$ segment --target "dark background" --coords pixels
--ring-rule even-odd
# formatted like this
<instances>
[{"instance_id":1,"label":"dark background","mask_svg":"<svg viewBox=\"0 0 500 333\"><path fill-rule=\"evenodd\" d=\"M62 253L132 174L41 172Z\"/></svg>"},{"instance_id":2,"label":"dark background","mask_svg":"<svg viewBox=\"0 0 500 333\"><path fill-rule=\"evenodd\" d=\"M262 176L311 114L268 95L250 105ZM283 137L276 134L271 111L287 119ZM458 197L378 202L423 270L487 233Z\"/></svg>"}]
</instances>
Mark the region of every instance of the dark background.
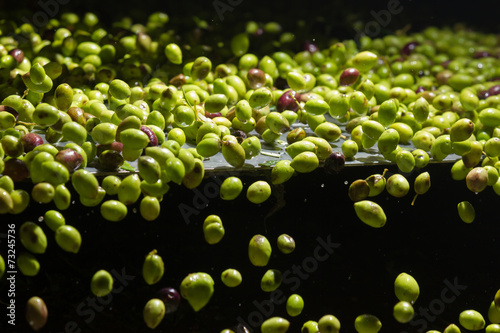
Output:
<instances>
[{"instance_id":1,"label":"dark background","mask_svg":"<svg viewBox=\"0 0 500 333\"><path fill-rule=\"evenodd\" d=\"M268 267L286 271L314 254L318 236L329 237L341 246L307 278L301 280L298 290L291 290L292 284L285 284L280 288L285 295L297 293L303 296L306 305L303 314L296 318L288 318L283 304L274 306L273 316L285 316L293 323L289 332L298 332L304 322L332 313L342 321L342 332L354 332L353 321L358 314L371 313L381 318L384 332L424 332L430 329L442 330L450 323L458 323L458 313L471 307L486 315L490 301L498 288L498 196L489 188L477 195L467 190L464 182L453 181L449 175L450 164L427 166L432 178L432 188L411 207L412 194L398 200L384 193L375 199L386 211L388 222L383 229L373 229L358 221L347 194L348 183L383 171L384 166L348 167L337 175L329 175L320 169L308 175L298 175L284 185L273 187L273 196L265 203L257 206L250 203L242 196L231 203L214 198L187 223L178 208L182 202L192 206L196 192L174 186L164 199L160 218L154 222L145 222L135 212L119 223L104 222L97 210L74 205L64 213L68 222L82 233L83 243L79 255L68 254L58 248L49 229L43 226L49 240L47 254L37 256L42 266L39 276L31 278L17 274L17 333L30 331L24 319L24 302L33 295L43 297L49 308L49 322L41 332L64 332L66 323L74 321L83 332L132 332L148 331L142 320L142 307L161 287L172 286L177 288L184 277L191 272L203 271L211 274L215 281L215 293L209 304L196 314L184 300L177 312L166 316L156 332L219 332L238 323L238 316L246 319L257 310L253 301L262 304L270 295L259 290L260 278ZM116 1L74 0L61 7L61 11L96 12L105 25L127 14L140 22L153 10L167 11L174 27L192 27L192 14L213 23L214 29L230 35L242 31L245 22L251 19L260 22L275 20L281 23L286 31L296 31L299 19L306 20L308 28L301 30L305 38L324 40L354 38L353 22L357 20L366 23L374 20L371 11L386 10L387 2L358 1L354 2L321 1L293 2L244 0L220 21L211 1L120 2ZM401 1L404 11L392 17L383 33L391 33L410 24L411 30L417 31L431 25L441 26L464 22L472 28L498 33L498 6L496 1L455 2ZM445 279L467 286L435 319L424 321L427 326L398 324L392 317L392 307L397 301L393 291L393 281L400 272L411 273L420 284L421 295L415 306L417 312L440 299ZM90 297L89 280L98 269L123 271L135 277L92 321L76 312L77 307ZM274 247L273 256L267 268L256 268L250 265L247 256L247 242L256 232L266 235ZM142 258L155 248L165 261L165 276L156 286L147 286L141 278ZM227 234L219 245L210 246L203 241L202 221L210 214L221 215ZM3 16L20 15L29 18L40 9L39 1L1 2ZM226 288L220 281L220 272L229 267L240 269L244 283L236 289ZM467 225L458 219L456 204L467 199L476 207L477 217L473 224ZM275 240L283 232L295 237L297 248L293 254L283 255L276 249ZM34 221L53 205L32 204L15 222ZM268 179L269 173L237 173L247 185L258 179ZM198 188L202 191L216 181L208 177ZM0 282L1 300L6 294L7 284L5 278ZM411 184L418 172L407 176ZM30 184L15 184L29 190ZM17 251L22 251L22 244L17 242Z\"/></svg>"}]
</instances>

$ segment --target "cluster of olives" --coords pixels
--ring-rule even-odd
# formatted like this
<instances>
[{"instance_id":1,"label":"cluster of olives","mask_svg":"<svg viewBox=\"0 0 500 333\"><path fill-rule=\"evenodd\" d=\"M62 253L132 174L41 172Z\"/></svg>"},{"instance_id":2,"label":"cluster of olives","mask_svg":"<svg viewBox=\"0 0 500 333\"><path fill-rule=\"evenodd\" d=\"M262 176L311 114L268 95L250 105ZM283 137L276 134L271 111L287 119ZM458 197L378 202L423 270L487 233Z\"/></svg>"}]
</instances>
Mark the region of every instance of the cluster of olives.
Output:
<instances>
[{"instance_id":1,"label":"cluster of olives","mask_svg":"<svg viewBox=\"0 0 500 333\"><path fill-rule=\"evenodd\" d=\"M421 32L404 35L390 35L379 38L362 37L359 42L334 40L323 49L309 42L303 50L277 50L265 56L252 49L252 41L262 34L282 34L280 40L291 38L276 22L263 25L249 21L244 31L229 39L230 57L216 64L199 50L185 43L170 28L168 14L152 13L145 25L123 20L114 24L121 32L116 34L102 25L94 14L88 12L82 19L74 13L64 13L59 20L53 19L40 32L28 23L1 23L0 45L0 214L19 215L32 203L56 205L57 210L47 210L42 219L53 232L56 243L65 251L77 254L83 240L77 228L67 224L62 212L71 207L73 189L83 207L98 207L103 218L116 223L126 218L130 206L140 201L140 217L153 222L160 216L161 200L174 183L194 190L205 179L205 161L219 154L229 167L239 169L262 152L262 146L282 149L284 156L271 164L268 179L257 180L246 188L246 198L257 206L270 198L273 186L284 183L297 173L309 173L322 166L333 175L364 152L378 157L380 162L396 164L400 172L385 179L385 172L352 182L348 192L360 221L378 229L386 224L386 216L381 206L370 199L385 191L398 199L408 194L410 185L404 174L421 170L414 183L415 198L426 193L431 186L429 173L422 170L432 161L452 160L451 174L454 180L465 180L468 190L479 193L489 186L500 196L500 86L495 80L500 77L500 52L496 35L460 30L429 28ZM39 224L25 220L19 227L19 239L27 251L19 255L16 262L22 274L35 277L41 267L34 254L44 254L48 238ZM214 281L209 274L201 272L188 275L180 284L180 293L196 312L203 308L212 297ZM146 303L143 315L148 328L159 326L165 313L174 312L181 298L173 288ZM416 282L403 275L405 287L395 287L399 301L394 308L394 318L403 323L412 319ZM267 266L272 246L264 235L255 235L249 243L249 261L256 266ZM143 277L148 286L157 283L164 274L163 260L154 250L144 258ZM219 216L209 215L202 225L206 242L214 246L226 235ZM27 314L34 330L44 327L48 308L39 297L28 300ZM326 315L318 321L305 323L302 332L339 332L340 322L332 315ZM114 279L102 269L92 277L91 290L99 298L111 292ZM244 189L239 177L227 177L220 187L221 200L235 200ZM371 314L358 317L354 326L359 333L378 332L382 323ZM271 292L281 285L281 272L270 268L262 277L260 289ZM290 324L285 318L273 317L262 323L261 332L285 332ZM473 310L461 313L460 324L471 331L485 324ZM465 200L457 204L458 216L468 224L476 218L473 205ZM238 271L229 267L220 277L227 287L237 287L243 279ZM289 316L299 316L304 305L300 295L293 294L286 303ZM281 235L277 247L284 253L291 253L295 246L292 236ZM21 181L34 183L30 192L15 187ZM0 276L6 269L1 255Z\"/></svg>"}]
</instances>

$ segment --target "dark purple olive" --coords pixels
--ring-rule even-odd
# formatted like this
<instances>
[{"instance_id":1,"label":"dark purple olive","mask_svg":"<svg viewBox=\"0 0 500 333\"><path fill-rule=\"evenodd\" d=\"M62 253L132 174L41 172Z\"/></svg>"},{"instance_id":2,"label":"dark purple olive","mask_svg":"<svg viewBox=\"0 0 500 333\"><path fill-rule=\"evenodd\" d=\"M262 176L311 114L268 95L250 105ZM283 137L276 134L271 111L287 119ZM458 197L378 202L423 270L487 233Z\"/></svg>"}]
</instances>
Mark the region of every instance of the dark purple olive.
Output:
<instances>
[{"instance_id":1,"label":"dark purple olive","mask_svg":"<svg viewBox=\"0 0 500 333\"><path fill-rule=\"evenodd\" d=\"M488 90L482 90L477 93L478 98L481 100L488 98L490 95Z\"/></svg>"},{"instance_id":2,"label":"dark purple olive","mask_svg":"<svg viewBox=\"0 0 500 333\"><path fill-rule=\"evenodd\" d=\"M274 80L274 84L276 88L281 90L285 90L290 88L286 80L280 76Z\"/></svg>"},{"instance_id":3,"label":"dark purple olive","mask_svg":"<svg viewBox=\"0 0 500 333\"><path fill-rule=\"evenodd\" d=\"M5 164L4 168L3 175L7 175L12 178L13 181L16 182L21 181L29 177L29 171L24 161L21 160L16 158L12 158L12 159L5 160Z\"/></svg>"},{"instance_id":4,"label":"dark purple olive","mask_svg":"<svg viewBox=\"0 0 500 333\"><path fill-rule=\"evenodd\" d=\"M500 85L495 85L491 87L488 90L489 96L492 96L500 94Z\"/></svg>"},{"instance_id":5,"label":"dark purple olive","mask_svg":"<svg viewBox=\"0 0 500 333\"><path fill-rule=\"evenodd\" d=\"M265 73L261 70L257 68L253 68L248 71L247 76L248 83L250 88L252 89L256 89L260 88L264 86L266 82L266 77Z\"/></svg>"},{"instance_id":6,"label":"dark purple olive","mask_svg":"<svg viewBox=\"0 0 500 333\"><path fill-rule=\"evenodd\" d=\"M263 28L261 28L259 27L255 32L253 35L256 37L262 36L264 33L264 32Z\"/></svg>"},{"instance_id":7,"label":"dark purple olive","mask_svg":"<svg viewBox=\"0 0 500 333\"><path fill-rule=\"evenodd\" d=\"M18 48L15 48L10 51L9 50L9 55L10 55L18 62L16 63L21 63L24 59L24 53L22 50Z\"/></svg>"},{"instance_id":8,"label":"dark purple olive","mask_svg":"<svg viewBox=\"0 0 500 333\"><path fill-rule=\"evenodd\" d=\"M411 54L420 43L414 41L408 43L402 48L401 53L402 55L407 56Z\"/></svg>"},{"instance_id":9,"label":"dark purple olive","mask_svg":"<svg viewBox=\"0 0 500 333\"><path fill-rule=\"evenodd\" d=\"M71 172L72 172L78 169L82 163L83 162L83 158L81 154L74 150L67 148L69 149L64 149L60 151L55 155L54 160L62 164Z\"/></svg>"},{"instance_id":10,"label":"dark purple olive","mask_svg":"<svg viewBox=\"0 0 500 333\"><path fill-rule=\"evenodd\" d=\"M150 141L148 145L149 146L153 146L153 147L158 145L158 140L156 134L148 127L144 125L142 125L140 129L146 134L148 135Z\"/></svg>"},{"instance_id":11,"label":"dark purple olive","mask_svg":"<svg viewBox=\"0 0 500 333\"><path fill-rule=\"evenodd\" d=\"M340 85L343 86L350 86L354 84L358 79L360 75L358 70L355 68L346 68L341 74L339 80Z\"/></svg>"},{"instance_id":12,"label":"dark purple olive","mask_svg":"<svg viewBox=\"0 0 500 333\"><path fill-rule=\"evenodd\" d=\"M473 58L476 59L488 57L492 57L493 55L487 51L476 51L475 53L474 51Z\"/></svg>"},{"instance_id":13,"label":"dark purple olive","mask_svg":"<svg viewBox=\"0 0 500 333\"><path fill-rule=\"evenodd\" d=\"M294 98L298 98L298 94L293 90L287 90L280 96L276 104L276 111L278 112L282 112L286 110L297 111L299 106Z\"/></svg>"},{"instance_id":14,"label":"dark purple olive","mask_svg":"<svg viewBox=\"0 0 500 333\"><path fill-rule=\"evenodd\" d=\"M116 170L124 164L124 159L122 155L118 152L114 150L104 150L99 156L99 169L103 170L107 170L111 171Z\"/></svg>"},{"instance_id":15,"label":"dark purple olive","mask_svg":"<svg viewBox=\"0 0 500 333\"><path fill-rule=\"evenodd\" d=\"M175 289L171 287L167 287L160 289L157 293L157 297L163 301L165 305L165 311L167 314L175 312L178 308L181 301L181 298L179 292Z\"/></svg>"},{"instance_id":16,"label":"dark purple olive","mask_svg":"<svg viewBox=\"0 0 500 333\"><path fill-rule=\"evenodd\" d=\"M16 121L18 118L18 112L13 108L9 106L5 105L0 105L0 112L6 112L10 113L15 116Z\"/></svg>"},{"instance_id":17,"label":"dark purple olive","mask_svg":"<svg viewBox=\"0 0 500 333\"><path fill-rule=\"evenodd\" d=\"M99 156L103 151L108 150L113 150L118 152L121 153L123 149L123 144L120 142L119 142L116 141L109 144L98 144L96 148L96 155Z\"/></svg>"},{"instance_id":18,"label":"dark purple olive","mask_svg":"<svg viewBox=\"0 0 500 333\"><path fill-rule=\"evenodd\" d=\"M26 153L33 150L35 147L40 145L44 143L43 140L40 135L37 134L33 132L31 132L22 136L21 139L22 145L23 143L24 151Z\"/></svg>"},{"instance_id":19,"label":"dark purple olive","mask_svg":"<svg viewBox=\"0 0 500 333\"><path fill-rule=\"evenodd\" d=\"M239 143L241 144L243 140L245 140L247 138L247 134L244 131L232 129L230 133L231 135L235 136Z\"/></svg>"},{"instance_id":20,"label":"dark purple olive","mask_svg":"<svg viewBox=\"0 0 500 333\"><path fill-rule=\"evenodd\" d=\"M238 333L250 333L250 331L247 327L240 323L236 326L236 328L235 332Z\"/></svg>"},{"instance_id":21,"label":"dark purple olive","mask_svg":"<svg viewBox=\"0 0 500 333\"><path fill-rule=\"evenodd\" d=\"M326 159L324 163L324 165L325 171L331 174L335 174L339 172L344 168L345 164L345 156L340 152L332 152Z\"/></svg>"},{"instance_id":22,"label":"dark purple olive","mask_svg":"<svg viewBox=\"0 0 500 333\"><path fill-rule=\"evenodd\" d=\"M305 41L302 46L303 50L307 51L311 53L314 53L319 51L319 49L317 45L309 41Z\"/></svg>"},{"instance_id":23,"label":"dark purple olive","mask_svg":"<svg viewBox=\"0 0 500 333\"><path fill-rule=\"evenodd\" d=\"M417 94L423 92L427 90L422 86L420 86L415 90L415 94L416 92Z\"/></svg>"}]
</instances>

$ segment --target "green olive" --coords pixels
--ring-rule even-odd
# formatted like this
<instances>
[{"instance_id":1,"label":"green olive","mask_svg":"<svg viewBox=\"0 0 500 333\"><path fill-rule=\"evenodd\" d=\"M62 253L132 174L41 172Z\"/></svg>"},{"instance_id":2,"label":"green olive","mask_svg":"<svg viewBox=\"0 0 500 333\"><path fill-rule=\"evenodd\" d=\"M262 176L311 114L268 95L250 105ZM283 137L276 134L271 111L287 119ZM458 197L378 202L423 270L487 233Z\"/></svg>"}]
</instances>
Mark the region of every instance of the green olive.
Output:
<instances>
[{"instance_id":1,"label":"green olive","mask_svg":"<svg viewBox=\"0 0 500 333\"><path fill-rule=\"evenodd\" d=\"M219 243L225 235L225 230L223 226L222 222L219 216L215 215L209 215L204 221L203 227L203 231L206 242L211 245Z\"/></svg>"},{"instance_id":2,"label":"green olive","mask_svg":"<svg viewBox=\"0 0 500 333\"><path fill-rule=\"evenodd\" d=\"M256 181L250 185L247 190L246 196L249 201L255 204L259 204L264 202L270 197L271 193L271 188L269 184L265 181Z\"/></svg>"},{"instance_id":3,"label":"green olive","mask_svg":"<svg viewBox=\"0 0 500 333\"><path fill-rule=\"evenodd\" d=\"M222 272L221 277L222 282L228 287L235 287L241 284L242 280L242 277L240 272L235 269L227 269Z\"/></svg>"},{"instance_id":4,"label":"green olive","mask_svg":"<svg viewBox=\"0 0 500 333\"><path fill-rule=\"evenodd\" d=\"M286 305L286 309L289 316L294 317L295 317L301 314L304 307L304 303L303 299L300 295L296 294L291 294L287 300Z\"/></svg>"},{"instance_id":5,"label":"green olive","mask_svg":"<svg viewBox=\"0 0 500 333\"><path fill-rule=\"evenodd\" d=\"M271 256L272 250L271 246L269 242L265 236L261 235L256 235L252 237L249 243L248 250L249 259L254 266L266 266Z\"/></svg>"},{"instance_id":6,"label":"green olive","mask_svg":"<svg viewBox=\"0 0 500 333\"><path fill-rule=\"evenodd\" d=\"M220 192L219 190L220 197L221 199L226 200L233 200L237 198L240 194L243 188L243 186L242 182L238 177L232 176L225 179L220 186Z\"/></svg>"},{"instance_id":7,"label":"green olive","mask_svg":"<svg viewBox=\"0 0 500 333\"><path fill-rule=\"evenodd\" d=\"M394 306L393 311L393 315L396 320L401 323L406 323L410 322L413 318L415 313L414 312L413 306L408 302L404 301L400 301Z\"/></svg>"},{"instance_id":8,"label":"green olive","mask_svg":"<svg viewBox=\"0 0 500 333\"><path fill-rule=\"evenodd\" d=\"M142 270L142 274L144 279L148 285L152 285L160 281L164 274L164 263L162 257L158 255L156 250L153 250L146 256L143 265Z\"/></svg>"},{"instance_id":9,"label":"green olive","mask_svg":"<svg viewBox=\"0 0 500 333\"><path fill-rule=\"evenodd\" d=\"M271 292L277 289L281 285L282 279L282 272L276 269L268 269L264 274L261 280L261 289L266 292Z\"/></svg>"},{"instance_id":10,"label":"green olive","mask_svg":"<svg viewBox=\"0 0 500 333\"><path fill-rule=\"evenodd\" d=\"M91 280L91 290L94 295L98 297L103 297L107 295L112 291L113 287L113 277L108 271L104 270L98 270L93 276Z\"/></svg>"},{"instance_id":11,"label":"green olive","mask_svg":"<svg viewBox=\"0 0 500 333\"><path fill-rule=\"evenodd\" d=\"M209 274L201 272L196 273L192 273L186 276L181 283L180 288L180 292L183 298L187 299L187 300L195 312L199 311L208 303L212 296L214 291L214 282L212 278Z\"/></svg>"},{"instance_id":12,"label":"green olive","mask_svg":"<svg viewBox=\"0 0 500 333\"><path fill-rule=\"evenodd\" d=\"M322 316L318 322L318 329L320 333L338 333L340 330L341 325L340 322L337 317L334 316L330 314L329 314Z\"/></svg>"},{"instance_id":13,"label":"green olive","mask_svg":"<svg viewBox=\"0 0 500 333\"><path fill-rule=\"evenodd\" d=\"M36 258L35 256L30 253L26 252L21 252L17 258L17 265L22 274L26 276L36 276L38 273L40 269L40 264Z\"/></svg>"},{"instance_id":14,"label":"green olive","mask_svg":"<svg viewBox=\"0 0 500 333\"><path fill-rule=\"evenodd\" d=\"M19 230L19 235L21 242L26 249L33 253L38 254L46 253L45 252L47 245L47 240L46 236L41 227L34 223L29 221L22 224Z\"/></svg>"},{"instance_id":15,"label":"green olive","mask_svg":"<svg viewBox=\"0 0 500 333\"><path fill-rule=\"evenodd\" d=\"M477 331L483 329L485 326L485 321L482 315L478 312L474 310L466 310L462 312L461 312L459 316L459 321L462 326L466 329L472 331Z\"/></svg>"},{"instance_id":16,"label":"green olive","mask_svg":"<svg viewBox=\"0 0 500 333\"><path fill-rule=\"evenodd\" d=\"M376 333L381 330L382 325L381 321L375 316L370 314L364 314L357 317L356 318L354 324L355 328L358 333Z\"/></svg>"},{"instance_id":17,"label":"green olive","mask_svg":"<svg viewBox=\"0 0 500 333\"><path fill-rule=\"evenodd\" d=\"M143 318L147 326L152 329L156 328L160 324L164 317L166 311L164 302L162 300L155 298L148 300L143 310Z\"/></svg>"},{"instance_id":18,"label":"green olive","mask_svg":"<svg viewBox=\"0 0 500 333\"><path fill-rule=\"evenodd\" d=\"M160 213L160 204L158 198L153 196L146 195L141 199L140 206L140 213L143 218L148 221L153 221L157 219ZM141 189L142 191L142 186Z\"/></svg>"},{"instance_id":19,"label":"green olive","mask_svg":"<svg viewBox=\"0 0 500 333\"><path fill-rule=\"evenodd\" d=\"M279 317L271 317L263 322L261 326L261 332L264 333L285 333L288 329L290 325L289 321L283 318Z\"/></svg>"},{"instance_id":20,"label":"green olive","mask_svg":"<svg viewBox=\"0 0 500 333\"><path fill-rule=\"evenodd\" d=\"M401 301L407 302L413 304L418 298L420 293L420 289L418 284L416 280L410 275L406 273L400 273L396 278L394 284L394 291L397 298Z\"/></svg>"},{"instance_id":21,"label":"green olive","mask_svg":"<svg viewBox=\"0 0 500 333\"><path fill-rule=\"evenodd\" d=\"M377 203L367 200L362 200L354 203L354 207L356 214L361 221L370 226L375 228L379 228L384 226L386 222L386 216L383 210Z\"/></svg>"},{"instance_id":22,"label":"green olive","mask_svg":"<svg viewBox=\"0 0 500 333\"><path fill-rule=\"evenodd\" d=\"M60 225L55 232L55 239L57 244L65 251L73 253L78 253L81 245L81 236L78 230L72 226L68 225Z\"/></svg>"},{"instance_id":23,"label":"green olive","mask_svg":"<svg viewBox=\"0 0 500 333\"><path fill-rule=\"evenodd\" d=\"M127 206L121 202L117 200L108 200L103 202L100 208L100 211L103 218L109 221L116 222L123 220L127 214Z\"/></svg>"}]
</instances>

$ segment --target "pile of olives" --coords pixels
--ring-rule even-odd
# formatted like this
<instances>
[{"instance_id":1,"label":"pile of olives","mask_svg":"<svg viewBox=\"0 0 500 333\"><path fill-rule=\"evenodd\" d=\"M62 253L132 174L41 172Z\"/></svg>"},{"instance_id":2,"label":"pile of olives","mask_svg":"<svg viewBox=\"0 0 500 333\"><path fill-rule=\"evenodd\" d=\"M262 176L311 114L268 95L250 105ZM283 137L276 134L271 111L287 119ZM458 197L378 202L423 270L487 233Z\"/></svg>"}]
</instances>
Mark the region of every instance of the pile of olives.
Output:
<instances>
[{"instance_id":1,"label":"pile of olives","mask_svg":"<svg viewBox=\"0 0 500 333\"><path fill-rule=\"evenodd\" d=\"M270 164L260 165L269 175L246 186L236 176L227 177L220 186L220 199L235 200L243 191L250 202L258 206L270 198L274 187L287 182L293 175L311 173L321 166L333 177L362 156L374 156L380 164L395 164L400 172L385 178L385 172L351 182L347 193L360 220L373 228L382 228L388 220L377 196L385 190L394 198L402 198L411 191L407 176L416 172L413 204L431 188L431 175L425 169L429 162L449 161L453 180L464 181L469 190L478 194L490 186L500 196L500 51L498 36L461 29L454 30L430 27L421 32L345 41L334 40L322 47L309 43L301 50L282 49L262 56L252 48L253 40L263 34L284 41L294 35L281 29L278 23L247 22L245 30L224 41L232 53L225 61L215 63L192 45L179 41L166 13L152 13L144 24L121 20L109 29L93 14L65 13L38 31L30 23L1 22L0 47L0 213L12 220L32 204L45 205L53 203L58 210L48 209L41 220L54 234L55 241L63 251L77 254L86 237L66 221L64 213L75 200L85 207L96 207L106 221L121 222L138 201L141 218L154 223L160 214L162 197L176 185L195 190L206 176L205 162L220 156L228 169L240 170L268 148L282 152ZM194 272L179 281L179 292L172 287L144 304L143 317L148 328L158 327L166 313L175 312L182 296L197 313L211 300L215 282L207 272ZM16 259L21 274L35 277L41 267L35 256L45 252L49 239L39 222L20 221L19 241L27 251ZM399 301L394 307L394 319L407 324L415 314L412 307L420 292L417 282L405 272L396 278L395 292ZM273 249L265 235L256 235L249 241L248 256L253 266L267 266ZM164 275L164 262L154 249L144 258L143 275L146 285L156 284ZM27 318L33 330L40 330L47 322L48 308L42 299L35 296L27 301ZM209 214L202 226L206 243L216 246L226 234L221 217ZM302 332L340 332L340 320L328 313L316 321L305 322ZM89 288L96 297L106 296L113 288L113 276L105 270L98 270L93 276ZM374 315L362 314L353 322L358 333L378 332L383 325ZM480 330L486 325L482 315L472 309L460 313L459 322L467 330ZM281 271L269 268L262 277L261 290L271 293L281 285ZM286 332L291 324L285 318L273 317L262 322L262 333ZM475 220L475 209L468 200L457 203L458 217L468 224ZM290 296L285 306L291 318L300 315L305 304L301 296L296 294ZM241 273L230 267L221 274L222 284L235 289L242 281ZM276 242L282 254L292 253L296 245L292 237L283 233ZM492 319L486 332L500 332L500 320ZM31 193L15 186L20 183L32 182ZM498 292L491 312L500 311ZM0 255L0 277L5 273L5 263ZM444 332L461 331L452 323Z\"/></svg>"}]
</instances>

